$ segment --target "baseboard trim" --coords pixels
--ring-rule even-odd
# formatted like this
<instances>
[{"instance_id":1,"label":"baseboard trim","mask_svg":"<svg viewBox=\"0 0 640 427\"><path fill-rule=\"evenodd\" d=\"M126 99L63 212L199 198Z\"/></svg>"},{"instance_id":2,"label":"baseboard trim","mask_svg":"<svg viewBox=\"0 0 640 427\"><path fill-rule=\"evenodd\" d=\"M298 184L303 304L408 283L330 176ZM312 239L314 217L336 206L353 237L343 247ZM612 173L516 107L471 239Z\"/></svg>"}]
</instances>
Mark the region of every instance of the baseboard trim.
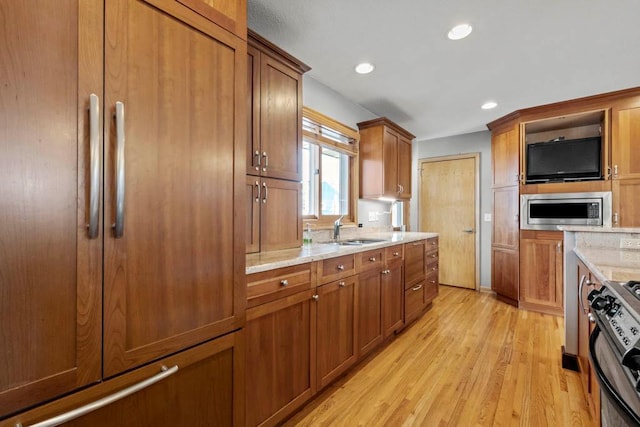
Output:
<instances>
[{"instance_id":1,"label":"baseboard trim","mask_svg":"<svg viewBox=\"0 0 640 427\"><path fill-rule=\"evenodd\" d=\"M564 346L561 347L562 355L562 368L570 370L580 372L577 355L571 354L566 352Z\"/></svg>"}]
</instances>

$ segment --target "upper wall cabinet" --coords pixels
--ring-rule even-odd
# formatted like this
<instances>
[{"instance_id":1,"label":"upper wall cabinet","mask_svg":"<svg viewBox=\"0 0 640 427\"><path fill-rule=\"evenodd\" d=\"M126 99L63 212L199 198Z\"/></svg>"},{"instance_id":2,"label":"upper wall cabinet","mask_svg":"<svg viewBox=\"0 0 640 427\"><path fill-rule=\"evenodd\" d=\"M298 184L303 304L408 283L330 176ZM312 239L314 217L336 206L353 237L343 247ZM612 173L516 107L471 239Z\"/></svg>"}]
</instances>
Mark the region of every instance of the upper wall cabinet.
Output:
<instances>
[{"instance_id":1,"label":"upper wall cabinet","mask_svg":"<svg viewBox=\"0 0 640 427\"><path fill-rule=\"evenodd\" d=\"M493 187L495 188L513 186L518 184L520 180L519 167L519 130L518 126L512 126L500 131L494 132L492 139Z\"/></svg>"},{"instance_id":2,"label":"upper wall cabinet","mask_svg":"<svg viewBox=\"0 0 640 427\"><path fill-rule=\"evenodd\" d=\"M358 123L361 137L360 142L360 198L375 199L382 197L394 199L409 200L411 196L411 144L415 136L385 117L364 122Z\"/></svg>"},{"instance_id":3,"label":"upper wall cabinet","mask_svg":"<svg viewBox=\"0 0 640 427\"><path fill-rule=\"evenodd\" d=\"M199 14L241 38L245 40L247 37L246 0L176 0Z\"/></svg>"},{"instance_id":4,"label":"upper wall cabinet","mask_svg":"<svg viewBox=\"0 0 640 427\"><path fill-rule=\"evenodd\" d=\"M612 148L612 174L614 179L640 178L640 95L629 103L613 109L613 138L615 142Z\"/></svg>"},{"instance_id":5,"label":"upper wall cabinet","mask_svg":"<svg viewBox=\"0 0 640 427\"><path fill-rule=\"evenodd\" d=\"M247 174L296 181L302 181L302 74L310 69L309 67L253 32L249 30L248 65L248 104L250 119L248 123L247 166Z\"/></svg>"}]
</instances>

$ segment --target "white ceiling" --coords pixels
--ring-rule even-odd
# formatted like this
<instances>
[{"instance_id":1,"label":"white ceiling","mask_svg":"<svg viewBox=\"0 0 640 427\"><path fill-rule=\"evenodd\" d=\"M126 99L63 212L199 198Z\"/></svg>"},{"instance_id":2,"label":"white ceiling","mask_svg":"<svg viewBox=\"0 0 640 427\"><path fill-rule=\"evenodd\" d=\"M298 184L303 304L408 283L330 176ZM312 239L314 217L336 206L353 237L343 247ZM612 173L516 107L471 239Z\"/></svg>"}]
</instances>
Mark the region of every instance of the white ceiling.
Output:
<instances>
[{"instance_id":1,"label":"white ceiling","mask_svg":"<svg viewBox=\"0 0 640 427\"><path fill-rule=\"evenodd\" d=\"M621 89L640 86L640 0L395 0L248 0L249 27L312 67L311 77L379 116L386 116L416 135L418 140L486 130L486 123L518 109ZM472 35L460 41L449 41L446 35L451 26L468 21L473 27ZM352 71L355 65L364 61L374 63L376 68L372 74L361 76ZM483 111L479 106L488 100L495 100L499 105L495 110Z\"/></svg>"}]
</instances>

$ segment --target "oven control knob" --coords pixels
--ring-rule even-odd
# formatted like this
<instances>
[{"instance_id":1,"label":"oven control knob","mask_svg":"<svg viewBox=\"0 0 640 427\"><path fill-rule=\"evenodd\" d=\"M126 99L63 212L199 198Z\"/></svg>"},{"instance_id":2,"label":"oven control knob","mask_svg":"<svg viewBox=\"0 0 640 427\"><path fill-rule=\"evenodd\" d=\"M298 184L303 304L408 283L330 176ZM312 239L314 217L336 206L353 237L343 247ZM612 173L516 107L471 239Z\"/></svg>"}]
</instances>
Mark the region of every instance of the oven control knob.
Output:
<instances>
[{"instance_id":1,"label":"oven control knob","mask_svg":"<svg viewBox=\"0 0 640 427\"><path fill-rule=\"evenodd\" d=\"M608 311L611 306L614 302L614 298L610 296L597 296L591 301L591 305L595 310L600 311Z\"/></svg>"},{"instance_id":2,"label":"oven control knob","mask_svg":"<svg viewBox=\"0 0 640 427\"><path fill-rule=\"evenodd\" d=\"M619 310L620 306L621 305L614 302L610 306L607 310L607 315L611 317L613 317Z\"/></svg>"},{"instance_id":3,"label":"oven control knob","mask_svg":"<svg viewBox=\"0 0 640 427\"><path fill-rule=\"evenodd\" d=\"M587 295L587 299L590 304L592 304L593 300L597 298L602 292L602 291L607 288L605 287L604 286L599 289L594 289Z\"/></svg>"},{"instance_id":4,"label":"oven control knob","mask_svg":"<svg viewBox=\"0 0 640 427\"><path fill-rule=\"evenodd\" d=\"M634 347L630 348L624 355L622 359L622 364L627 367L633 371L640 371L640 350Z\"/></svg>"}]
</instances>

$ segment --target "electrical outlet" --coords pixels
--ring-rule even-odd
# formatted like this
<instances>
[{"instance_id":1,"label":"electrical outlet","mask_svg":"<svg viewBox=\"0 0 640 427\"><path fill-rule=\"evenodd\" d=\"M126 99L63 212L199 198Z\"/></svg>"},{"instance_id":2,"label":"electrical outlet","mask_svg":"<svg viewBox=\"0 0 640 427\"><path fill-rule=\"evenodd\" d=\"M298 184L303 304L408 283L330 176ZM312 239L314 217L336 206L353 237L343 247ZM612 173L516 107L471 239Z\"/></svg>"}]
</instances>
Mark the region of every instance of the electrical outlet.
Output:
<instances>
[{"instance_id":1,"label":"electrical outlet","mask_svg":"<svg viewBox=\"0 0 640 427\"><path fill-rule=\"evenodd\" d=\"M490 213L484 213L484 221L487 222L491 222L492 220L492 214Z\"/></svg>"},{"instance_id":2,"label":"electrical outlet","mask_svg":"<svg viewBox=\"0 0 640 427\"><path fill-rule=\"evenodd\" d=\"M621 238L623 239L620 239L620 248L625 249L640 250L640 239L625 238Z\"/></svg>"},{"instance_id":3,"label":"electrical outlet","mask_svg":"<svg viewBox=\"0 0 640 427\"><path fill-rule=\"evenodd\" d=\"M370 222L374 222L378 220L377 216L377 212L374 212L372 211L368 213L368 221Z\"/></svg>"},{"instance_id":4,"label":"electrical outlet","mask_svg":"<svg viewBox=\"0 0 640 427\"><path fill-rule=\"evenodd\" d=\"M621 258L623 261L634 262L640 262L640 252L630 251L621 251Z\"/></svg>"}]
</instances>

